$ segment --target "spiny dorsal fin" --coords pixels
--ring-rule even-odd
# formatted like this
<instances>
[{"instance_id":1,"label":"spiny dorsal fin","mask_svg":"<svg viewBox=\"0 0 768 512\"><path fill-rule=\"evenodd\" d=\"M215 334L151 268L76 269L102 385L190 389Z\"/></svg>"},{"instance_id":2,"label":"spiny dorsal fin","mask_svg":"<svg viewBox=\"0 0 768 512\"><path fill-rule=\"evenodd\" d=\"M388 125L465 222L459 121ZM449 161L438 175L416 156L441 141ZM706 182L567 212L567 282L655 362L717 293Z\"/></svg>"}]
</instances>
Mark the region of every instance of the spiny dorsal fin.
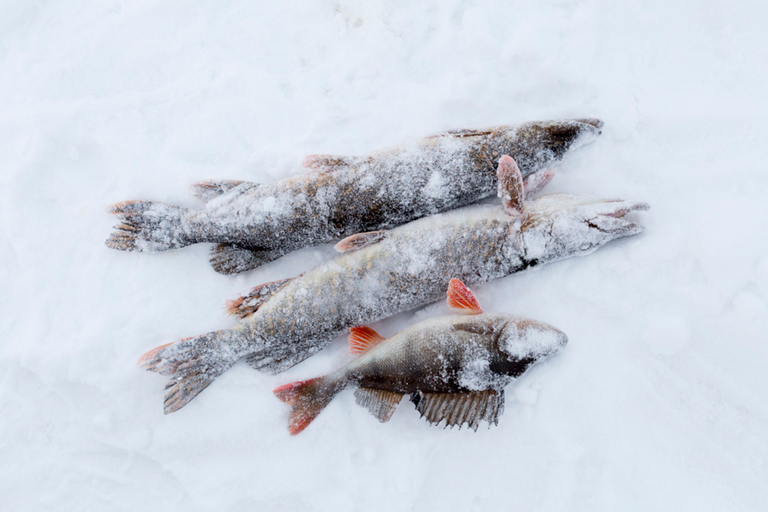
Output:
<instances>
[{"instance_id":1,"label":"spiny dorsal fin","mask_svg":"<svg viewBox=\"0 0 768 512\"><path fill-rule=\"evenodd\" d=\"M314 154L305 156L302 162L302 166L309 169L323 171L333 170L340 167L355 167L372 161L372 157L343 156L323 154Z\"/></svg>"},{"instance_id":2,"label":"spiny dorsal fin","mask_svg":"<svg viewBox=\"0 0 768 512\"><path fill-rule=\"evenodd\" d=\"M503 207L507 214L516 216L522 215L524 208L523 204L524 196L524 190L521 172L513 158L507 155L503 155L500 160L497 168L498 188L498 195L502 200Z\"/></svg>"},{"instance_id":3,"label":"spiny dorsal fin","mask_svg":"<svg viewBox=\"0 0 768 512\"><path fill-rule=\"evenodd\" d=\"M388 237L388 232L385 230L379 230L377 231L373 231L355 234L345 238L338 242L334 247L338 252L343 253L355 251L374 244Z\"/></svg>"},{"instance_id":4,"label":"spiny dorsal fin","mask_svg":"<svg viewBox=\"0 0 768 512\"><path fill-rule=\"evenodd\" d=\"M479 302L470 289L465 286L460 280L454 278L450 280L447 292L447 299L449 307L465 314L479 314L483 312Z\"/></svg>"},{"instance_id":5,"label":"spiny dorsal fin","mask_svg":"<svg viewBox=\"0 0 768 512\"><path fill-rule=\"evenodd\" d=\"M471 428L476 431L481 420L487 421L489 425L498 425L498 417L502 414L504 406L504 391L485 390L476 392L446 393L427 393L417 392L412 394L411 398L420 414L430 423L436 425L445 419L445 427L458 425L460 429L465 422Z\"/></svg>"},{"instance_id":6,"label":"spiny dorsal fin","mask_svg":"<svg viewBox=\"0 0 768 512\"><path fill-rule=\"evenodd\" d=\"M288 278L258 285L250 290L247 294L237 299L227 303L226 308L229 314L244 318L254 313L277 292L284 287L295 278Z\"/></svg>"},{"instance_id":7,"label":"spiny dorsal fin","mask_svg":"<svg viewBox=\"0 0 768 512\"><path fill-rule=\"evenodd\" d=\"M191 185L193 195L206 202L207 202L228 192L246 182L238 180L208 180L206 181L198 182ZM253 183L249 183L255 187L259 184Z\"/></svg>"},{"instance_id":8,"label":"spiny dorsal fin","mask_svg":"<svg viewBox=\"0 0 768 512\"><path fill-rule=\"evenodd\" d=\"M359 387L354 393L355 399L357 404L365 408L381 422L387 422L391 418L402 398L403 394L380 389Z\"/></svg>"},{"instance_id":9,"label":"spiny dorsal fin","mask_svg":"<svg viewBox=\"0 0 768 512\"><path fill-rule=\"evenodd\" d=\"M532 199L553 179L555 174L553 170L549 169L545 169L536 172L526 177L523 183L525 199Z\"/></svg>"},{"instance_id":10,"label":"spiny dorsal fin","mask_svg":"<svg viewBox=\"0 0 768 512\"><path fill-rule=\"evenodd\" d=\"M385 338L372 329L366 326L358 326L349 328L349 350L350 354L357 355L363 353L382 342Z\"/></svg>"}]
</instances>

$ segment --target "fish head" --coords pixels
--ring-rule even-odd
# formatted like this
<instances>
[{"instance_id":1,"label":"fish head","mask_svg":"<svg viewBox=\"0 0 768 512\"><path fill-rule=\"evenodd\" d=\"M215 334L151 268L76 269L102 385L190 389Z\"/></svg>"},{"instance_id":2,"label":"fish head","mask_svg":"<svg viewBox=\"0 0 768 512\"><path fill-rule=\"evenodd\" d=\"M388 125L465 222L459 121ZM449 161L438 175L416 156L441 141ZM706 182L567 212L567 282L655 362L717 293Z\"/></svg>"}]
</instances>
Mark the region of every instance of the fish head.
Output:
<instances>
[{"instance_id":1,"label":"fish head","mask_svg":"<svg viewBox=\"0 0 768 512\"><path fill-rule=\"evenodd\" d=\"M555 355L563 349L568 341L567 334L554 327L542 322L526 319L515 318L505 323L498 339L498 350L503 359L509 364L511 370L522 363L525 369L531 364Z\"/></svg>"},{"instance_id":2,"label":"fish head","mask_svg":"<svg viewBox=\"0 0 768 512\"><path fill-rule=\"evenodd\" d=\"M495 132L490 141L491 151L497 161L502 155L513 155L519 167L523 177L542 169L550 166L562 159L566 152L592 142L600 135L603 122L598 119L574 119L562 120L529 122L520 125L503 127Z\"/></svg>"},{"instance_id":3,"label":"fish head","mask_svg":"<svg viewBox=\"0 0 768 512\"><path fill-rule=\"evenodd\" d=\"M563 194L553 194L525 203L525 212L513 228L521 241L525 262L530 265L552 261L576 255L588 254L612 240L641 233L644 227L625 217L629 212L649 209L649 204L642 202L636 202L617 199L601 199Z\"/></svg>"}]
</instances>

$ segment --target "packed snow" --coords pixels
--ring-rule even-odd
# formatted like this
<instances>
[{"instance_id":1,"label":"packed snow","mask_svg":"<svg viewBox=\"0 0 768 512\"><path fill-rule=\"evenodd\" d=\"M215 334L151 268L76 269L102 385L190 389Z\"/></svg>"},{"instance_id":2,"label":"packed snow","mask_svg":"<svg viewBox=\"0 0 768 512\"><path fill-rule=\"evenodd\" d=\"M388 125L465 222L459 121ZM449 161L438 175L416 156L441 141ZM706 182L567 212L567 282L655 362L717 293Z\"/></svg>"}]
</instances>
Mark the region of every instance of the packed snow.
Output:
<instances>
[{"instance_id":1,"label":"packed snow","mask_svg":"<svg viewBox=\"0 0 768 512\"><path fill-rule=\"evenodd\" d=\"M78 0L41 3L9 0L0 3L0 295L0 501L3 510L643 510L763 510L768 508L768 346L765 333L768 326L768 184L763 146L768 134L765 94L768 4L764 2L660 2L448 0L443 1L133 2ZM232 179L269 183L301 173L304 154L360 155L447 130L582 116L606 121L599 139L565 157L547 190L649 202L652 210L627 216L647 228L641 235L612 242L588 257L571 259L472 287L484 310L542 320L568 334L568 346L507 387L505 411L497 426L479 431L431 428L405 400L385 425L356 404L351 390L343 391L304 432L293 438L287 433L288 407L270 393L281 384L328 373L351 360L343 338L286 373L267 376L239 362L185 408L165 417L162 410L164 378L138 369L136 359L155 346L237 324L223 313L223 303L257 284L295 276L335 256L330 245L301 250L240 276L222 276L211 270L207 243L158 254L123 253L104 247L115 220L105 212L109 204L128 199L149 199L200 209L188 185L207 179ZM443 301L372 325L384 336L449 310Z\"/></svg>"}]
</instances>

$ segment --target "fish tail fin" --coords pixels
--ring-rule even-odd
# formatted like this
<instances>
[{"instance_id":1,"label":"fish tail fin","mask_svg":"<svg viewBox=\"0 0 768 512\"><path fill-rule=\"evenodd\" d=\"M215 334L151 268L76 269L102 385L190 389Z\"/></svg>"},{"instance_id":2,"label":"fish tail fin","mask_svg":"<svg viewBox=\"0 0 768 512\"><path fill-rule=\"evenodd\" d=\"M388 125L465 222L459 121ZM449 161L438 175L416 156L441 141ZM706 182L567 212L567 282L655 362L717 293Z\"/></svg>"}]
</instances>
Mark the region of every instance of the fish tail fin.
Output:
<instances>
[{"instance_id":1,"label":"fish tail fin","mask_svg":"<svg viewBox=\"0 0 768 512\"><path fill-rule=\"evenodd\" d=\"M116 250L147 252L160 251L182 247L195 243L189 233L189 209L178 206L151 201L126 201L112 206L109 212L118 216L121 222L106 242L107 246Z\"/></svg>"},{"instance_id":2,"label":"fish tail fin","mask_svg":"<svg viewBox=\"0 0 768 512\"><path fill-rule=\"evenodd\" d=\"M213 247L211 251L210 263L216 272L223 274L234 274L244 272L258 267L274 260L284 255L286 251L275 249L254 249L225 244L218 244Z\"/></svg>"},{"instance_id":3,"label":"fish tail fin","mask_svg":"<svg viewBox=\"0 0 768 512\"><path fill-rule=\"evenodd\" d=\"M343 383L331 376L325 376L307 380L290 383L276 388L273 392L279 399L292 407L289 417L289 431L291 435L296 435L305 429L331 401L335 395L343 389Z\"/></svg>"},{"instance_id":4,"label":"fish tail fin","mask_svg":"<svg viewBox=\"0 0 768 512\"><path fill-rule=\"evenodd\" d=\"M147 370L170 376L170 380L165 387L167 391L164 402L164 410L165 414L177 411L198 395L218 377L234 365L241 355L226 342L231 338L224 335L224 331L216 331L196 337L188 338L158 347L147 352L139 359L138 364Z\"/></svg>"}]
</instances>

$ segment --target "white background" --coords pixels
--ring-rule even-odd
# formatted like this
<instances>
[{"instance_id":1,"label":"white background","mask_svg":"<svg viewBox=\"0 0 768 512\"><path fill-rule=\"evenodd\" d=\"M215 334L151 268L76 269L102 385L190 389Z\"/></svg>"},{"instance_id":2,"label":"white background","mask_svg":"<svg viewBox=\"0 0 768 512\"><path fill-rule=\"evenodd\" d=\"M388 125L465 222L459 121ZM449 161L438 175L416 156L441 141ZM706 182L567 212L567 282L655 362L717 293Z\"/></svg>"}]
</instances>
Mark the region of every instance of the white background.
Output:
<instances>
[{"instance_id":1,"label":"white background","mask_svg":"<svg viewBox=\"0 0 768 512\"><path fill-rule=\"evenodd\" d=\"M0 1L0 509L5 510L586 510L765 510L768 504L767 184L766 178L768 6L764 1L380 1L59 1ZM330 247L306 249L241 277L223 277L209 269L207 244L160 254L120 253L103 246L114 221L105 211L109 203L141 197L196 207L187 185L199 179L220 178L272 181L302 172L300 158L309 153L361 154L448 129L589 115L607 122L599 140L564 160L550 189L648 201L652 211L632 215L648 228L641 236L613 243L590 255L475 287L485 310L520 314L552 323L569 334L570 344L560 356L536 368L507 389L507 407L498 427L471 432L429 427L405 400L388 424L380 424L344 392L297 438L287 435L287 407L270 393L276 385L329 372L351 359L342 341L278 377L257 373L241 362L178 414L162 415L163 378L138 370L137 357L157 345L235 324L222 310L223 302L256 284L297 274L332 256ZM373 325L386 336L419 319L447 312L441 303Z\"/></svg>"}]
</instances>

